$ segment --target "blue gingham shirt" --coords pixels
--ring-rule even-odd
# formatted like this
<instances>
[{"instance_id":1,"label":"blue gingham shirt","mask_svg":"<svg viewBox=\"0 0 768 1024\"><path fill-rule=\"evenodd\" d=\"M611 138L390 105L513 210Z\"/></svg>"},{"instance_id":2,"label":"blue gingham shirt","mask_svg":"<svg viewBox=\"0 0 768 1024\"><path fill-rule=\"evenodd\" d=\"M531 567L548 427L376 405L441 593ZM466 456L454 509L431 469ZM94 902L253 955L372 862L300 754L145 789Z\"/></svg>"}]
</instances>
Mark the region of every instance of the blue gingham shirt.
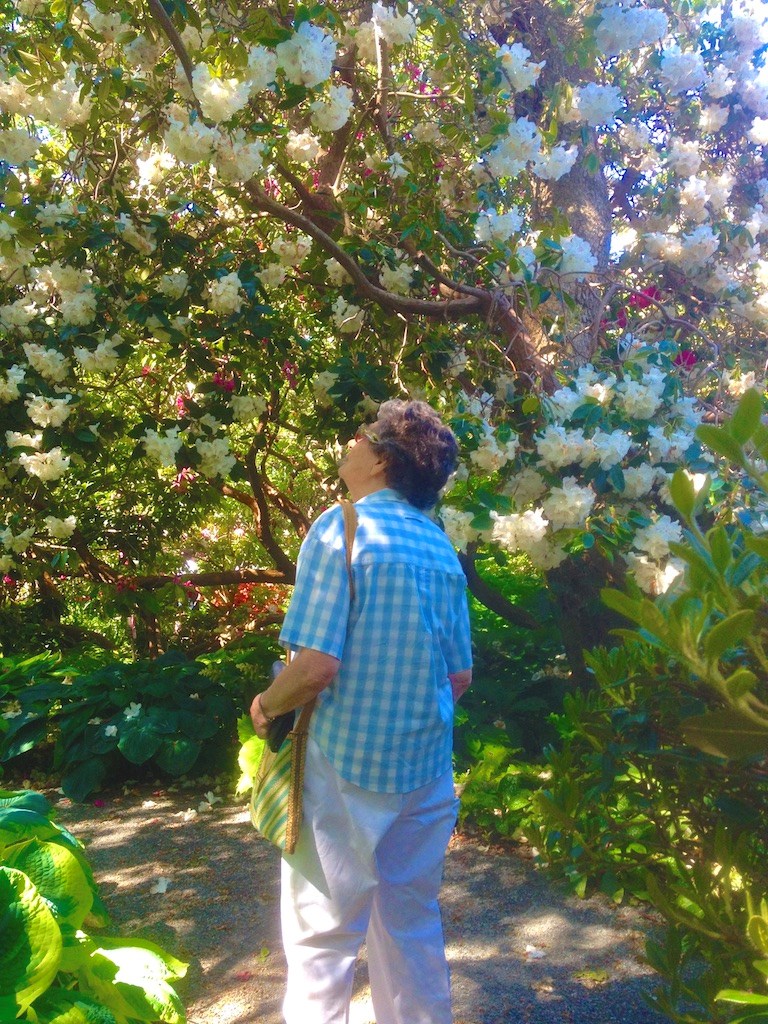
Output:
<instances>
[{"instance_id":1,"label":"blue gingham shirt","mask_svg":"<svg viewBox=\"0 0 768 1024\"><path fill-rule=\"evenodd\" d=\"M300 549L294 593L280 636L281 644L293 648L312 648L341 660L340 668L332 684L319 695L309 731L340 775L349 782L375 792L407 793L435 779L451 767L454 704L448 675L472 667L465 577L449 540L434 522L391 489L383 489L361 499L355 504L358 520L352 553L355 599L350 608L342 507L336 506L322 514L312 526Z\"/></svg>"}]
</instances>

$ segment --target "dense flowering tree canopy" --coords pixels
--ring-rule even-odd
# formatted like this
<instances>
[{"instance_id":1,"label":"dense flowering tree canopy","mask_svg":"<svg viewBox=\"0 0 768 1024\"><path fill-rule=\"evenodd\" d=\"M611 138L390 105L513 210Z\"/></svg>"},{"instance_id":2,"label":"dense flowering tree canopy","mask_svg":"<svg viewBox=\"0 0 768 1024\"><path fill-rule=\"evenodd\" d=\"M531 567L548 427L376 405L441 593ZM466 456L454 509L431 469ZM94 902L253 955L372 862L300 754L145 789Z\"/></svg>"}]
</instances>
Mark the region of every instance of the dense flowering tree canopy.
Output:
<instances>
[{"instance_id":1,"label":"dense flowering tree canopy","mask_svg":"<svg viewBox=\"0 0 768 1024\"><path fill-rule=\"evenodd\" d=\"M663 589L675 575L668 544L680 535L664 491L671 471L683 462L696 474L713 468L692 434L697 421L761 378L768 310L768 167L768 81L762 67L767 35L760 15L704 2L573 4L570 0L382 5L271 5L5 0L0 6L0 568L9 582L81 575L110 587L152 589L174 579L203 584L291 581L296 539L333 492L332 462L342 444L386 396L425 396L453 418L466 458L444 507L445 524L461 548L486 539L527 554L544 570L596 542L619 546L647 591Z\"/></svg>"}]
</instances>

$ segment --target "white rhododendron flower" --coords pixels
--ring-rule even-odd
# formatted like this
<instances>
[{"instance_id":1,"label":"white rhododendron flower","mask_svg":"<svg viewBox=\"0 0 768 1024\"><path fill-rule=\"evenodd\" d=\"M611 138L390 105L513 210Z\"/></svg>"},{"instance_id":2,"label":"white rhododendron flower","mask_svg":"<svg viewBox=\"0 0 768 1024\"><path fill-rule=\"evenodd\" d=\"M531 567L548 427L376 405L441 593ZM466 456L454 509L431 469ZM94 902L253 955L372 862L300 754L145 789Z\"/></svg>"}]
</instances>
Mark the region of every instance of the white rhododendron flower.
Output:
<instances>
[{"instance_id":1,"label":"white rhododendron flower","mask_svg":"<svg viewBox=\"0 0 768 1024\"><path fill-rule=\"evenodd\" d=\"M322 29L307 22L303 22L292 38L278 44L275 51L278 66L282 68L288 80L294 84L314 88L329 79L336 54L336 41Z\"/></svg>"},{"instance_id":2,"label":"white rhododendron flower","mask_svg":"<svg viewBox=\"0 0 768 1024\"><path fill-rule=\"evenodd\" d=\"M522 550L527 551L532 546L543 540L546 534L549 523L544 516L541 507L534 510L528 510L522 514L500 515L496 516L493 527L493 539L503 547L511 551Z\"/></svg>"},{"instance_id":3,"label":"white rhododendron flower","mask_svg":"<svg viewBox=\"0 0 768 1024\"><path fill-rule=\"evenodd\" d=\"M0 130L0 159L13 166L19 166L33 159L41 145L41 140L30 134L23 128L12 128L7 130Z\"/></svg>"},{"instance_id":4,"label":"white rhododendron flower","mask_svg":"<svg viewBox=\"0 0 768 1024\"><path fill-rule=\"evenodd\" d=\"M42 442L42 434L28 434L17 431L7 430L5 433L6 444L7 448L23 447L35 449L39 449Z\"/></svg>"},{"instance_id":5,"label":"white rhododendron flower","mask_svg":"<svg viewBox=\"0 0 768 1024\"><path fill-rule=\"evenodd\" d=\"M548 153L540 153L533 163L533 173L541 179L554 181L558 180L570 171L574 165L578 156L579 148L575 145L558 144Z\"/></svg>"},{"instance_id":6,"label":"white rhododendron flower","mask_svg":"<svg viewBox=\"0 0 768 1024\"><path fill-rule=\"evenodd\" d=\"M73 397L70 393L60 400L37 395L29 395L25 402L29 419L38 427L60 427L66 420L71 412L70 404Z\"/></svg>"},{"instance_id":7,"label":"white rhododendron flower","mask_svg":"<svg viewBox=\"0 0 768 1024\"><path fill-rule=\"evenodd\" d=\"M249 48L248 63L248 82L251 95L265 90L274 83L277 72L277 58L275 53L260 45Z\"/></svg>"},{"instance_id":8,"label":"white rhododendron flower","mask_svg":"<svg viewBox=\"0 0 768 1024\"><path fill-rule=\"evenodd\" d=\"M340 295L336 300L333 306L333 316L334 322L337 327L343 334L350 333L357 333L362 326L364 321L364 310L360 307L348 302Z\"/></svg>"},{"instance_id":9,"label":"white rhododendron flower","mask_svg":"<svg viewBox=\"0 0 768 1024\"><path fill-rule=\"evenodd\" d=\"M120 238L143 255L148 255L155 251L156 245L154 238L156 230L153 226L138 225L128 213L121 213L115 222Z\"/></svg>"},{"instance_id":10,"label":"white rhododendron flower","mask_svg":"<svg viewBox=\"0 0 768 1024\"><path fill-rule=\"evenodd\" d=\"M595 42L605 57L613 57L657 42L665 36L668 28L668 18L662 11L640 7L622 7L618 2L601 9L601 20L595 32Z\"/></svg>"},{"instance_id":11,"label":"white rhododendron flower","mask_svg":"<svg viewBox=\"0 0 768 1024\"><path fill-rule=\"evenodd\" d=\"M169 298L175 300L181 298L188 286L189 280L188 275L186 271L182 270L163 274L156 283L157 290Z\"/></svg>"},{"instance_id":12,"label":"white rhododendron flower","mask_svg":"<svg viewBox=\"0 0 768 1024\"><path fill-rule=\"evenodd\" d=\"M503 493L510 498L518 509L537 501L547 491L547 484L543 477L532 467L526 467L521 471L514 475L511 480L503 489Z\"/></svg>"},{"instance_id":13,"label":"white rhododendron flower","mask_svg":"<svg viewBox=\"0 0 768 1024\"><path fill-rule=\"evenodd\" d=\"M562 256L558 270L562 276L573 276L576 281L582 281L586 275L594 271L597 262L589 244L586 240L575 234L571 234L560 239L560 244L562 248Z\"/></svg>"},{"instance_id":14,"label":"white rhododendron flower","mask_svg":"<svg viewBox=\"0 0 768 1024\"><path fill-rule=\"evenodd\" d=\"M410 173L410 169L403 159L399 152L393 152L385 161L388 168L388 172L390 177L394 180L407 178Z\"/></svg>"},{"instance_id":15,"label":"white rhododendron flower","mask_svg":"<svg viewBox=\"0 0 768 1024\"><path fill-rule=\"evenodd\" d=\"M73 514L63 519L50 515L44 518L44 523L49 534L52 538L65 540L71 537L77 525L77 519Z\"/></svg>"},{"instance_id":16,"label":"white rhododendron flower","mask_svg":"<svg viewBox=\"0 0 768 1024\"><path fill-rule=\"evenodd\" d=\"M768 146L768 118L762 118L758 117L753 120L752 125L747 134L748 138L757 145L764 146Z\"/></svg>"},{"instance_id":17,"label":"white rhododendron flower","mask_svg":"<svg viewBox=\"0 0 768 1024\"><path fill-rule=\"evenodd\" d=\"M674 95L698 89L706 82L707 76L701 55L695 52L683 52L676 43L664 49L661 60L660 80L664 90Z\"/></svg>"},{"instance_id":18,"label":"white rhododendron flower","mask_svg":"<svg viewBox=\"0 0 768 1024\"><path fill-rule=\"evenodd\" d=\"M319 406L326 408L333 405L333 398L328 393L338 380L338 374L328 371L321 371L314 376L311 382L311 386L313 394Z\"/></svg>"},{"instance_id":19,"label":"white rhododendron flower","mask_svg":"<svg viewBox=\"0 0 768 1024\"><path fill-rule=\"evenodd\" d=\"M378 26L387 44L393 47L406 45L415 38L417 31L416 22L410 13L400 15L395 8L389 8L378 2L374 2L372 10L372 22Z\"/></svg>"},{"instance_id":20,"label":"white rhododendron flower","mask_svg":"<svg viewBox=\"0 0 768 1024\"><path fill-rule=\"evenodd\" d=\"M440 517L447 535L454 546L459 550L465 552L469 544L477 542L485 537L485 532L472 526L475 514L444 505L440 508Z\"/></svg>"},{"instance_id":21,"label":"white rhododendron flower","mask_svg":"<svg viewBox=\"0 0 768 1024\"><path fill-rule=\"evenodd\" d=\"M276 288L281 286L284 282L287 276L288 268L280 263L275 263L259 269L259 280L264 288Z\"/></svg>"},{"instance_id":22,"label":"white rhododendron flower","mask_svg":"<svg viewBox=\"0 0 768 1024\"><path fill-rule=\"evenodd\" d=\"M665 557L669 554L669 546L671 542L679 543L682 539L682 528L680 523L671 519L669 515L663 515L648 526L638 529L632 543L633 547L639 551L644 552L652 559L658 561Z\"/></svg>"},{"instance_id":23,"label":"white rhododendron flower","mask_svg":"<svg viewBox=\"0 0 768 1024\"><path fill-rule=\"evenodd\" d=\"M286 152L289 158L298 162L309 164L316 160L322 148L319 140L310 131L304 131L300 133L291 131L286 144Z\"/></svg>"},{"instance_id":24,"label":"white rhododendron flower","mask_svg":"<svg viewBox=\"0 0 768 1024\"><path fill-rule=\"evenodd\" d=\"M164 135L164 142L167 149L180 163L192 165L211 160L218 144L220 135L217 129L208 127L201 120L187 121L182 121L172 118Z\"/></svg>"},{"instance_id":25,"label":"white rhododendron flower","mask_svg":"<svg viewBox=\"0 0 768 1024\"><path fill-rule=\"evenodd\" d=\"M267 403L265 399L260 396L242 395L234 395L230 400L230 404L232 408L234 416L238 423L246 424L250 423L261 416L267 410Z\"/></svg>"},{"instance_id":26,"label":"white rhododendron flower","mask_svg":"<svg viewBox=\"0 0 768 1024\"><path fill-rule=\"evenodd\" d=\"M199 439L195 442L195 446L201 457L198 469L205 476L211 478L218 476L226 477L237 462L236 457L231 454L228 440L224 438L216 438L210 441Z\"/></svg>"},{"instance_id":27,"label":"white rhododendron flower","mask_svg":"<svg viewBox=\"0 0 768 1024\"><path fill-rule=\"evenodd\" d=\"M107 338L100 342L94 351L80 347L73 347L73 353L81 368L87 373L113 373L117 368L120 361L116 351L119 345L123 343L123 339L119 334L115 334L111 338Z\"/></svg>"},{"instance_id":28,"label":"white rhododendron flower","mask_svg":"<svg viewBox=\"0 0 768 1024\"><path fill-rule=\"evenodd\" d=\"M326 274L330 283L336 287L340 287L349 282L351 279L348 273L338 261L334 258L329 258L324 261L324 265L326 269Z\"/></svg>"},{"instance_id":29,"label":"white rhododendron flower","mask_svg":"<svg viewBox=\"0 0 768 1024\"><path fill-rule=\"evenodd\" d=\"M552 487L549 494L542 502L543 515L548 519L553 530L578 527L584 524L595 503L596 495L591 486L581 486L575 477L565 477L562 483L562 487Z\"/></svg>"},{"instance_id":30,"label":"white rhododendron flower","mask_svg":"<svg viewBox=\"0 0 768 1024\"><path fill-rule=\"evenodd\" d=\"M35 531L34 527L28 528L18 534L14 535L10 527L5 527L0 533L0 542L6 550L19 554L23 553L29 546L34 536Z\"/></svg>"},{"instance_id":31,"label":"white rhododendron flower","mask_svg":"<svg viewBox=\"0 0 768 1024\"><path fill-rule=\"evenodd\" d=\"M636 467L629 467L623 470L624 484L623 497L632 500L644 497L652 490L656 477L656 469L647 463Z\"/></svg>"},{"instance_id":32,"label":"white rhododendron flower","mask_svg":"<svg viewBox=\"0 0 768 1024\"><path fill-rule=\"evenodd\" d=\"M25 378L25 369L17 364L15 364L3 372L0 370L0 403L6 403L14 400L20 397L20 390L19 385L22 384Z\"/></svg>"},{"instance_id":33,"label":"white rhododendron flower","mask_svg":"<svg viewBox=\"0 0 768 1024\"><path fill-rule=\"evenodd\" d=\"M487 428L485 435L481 440L477 449L471 452L469 457L471 463L485 473L495 473L515 457L519 444L519 440L516 436L505 442L499 442L498 438Z\"/></svg>"},{"instance_id":34,"label":"white rhododendron flower","mask_svg":"<svg viewBox=\"0 0 768 1024\"><path fill-rule=\"evenodd\" d=\"M351 88L345 85L332 85L329 89L327 97L313 102L310 106L312 124L318 131L329 132L336 132L346 124L353 110L353 93Z\"/></svg>"},{"instance_id":35,"label":"white rhododendron flower","mask_svg":"<svg viewBox=\"0 0 768 1024\"><path fill-rule=\"evenodd\" d=\"M479 242L505 242L521 230L523 223L523 213L518 207L514 207L510 210L501 214L492 208L480 211L475 227L475 236Z\"/></svg>"},{"instance_id":36,"label":"white rhododendron flower","mask_svg":"<svg viewBox=\"0 0 768 1024\"><path fill-rule=\"evenodd\" d=\"M215 312L224 315L239 313L244 300L240 292L241 282L237 272L232 272L210 282L208 303L210 308Z\"/></svg>"},{"instance_id":37,"label":"white rhododendron flower","mask_svg":"<svg viewBox=\"0 0 768 1024\"><path fill-rule=\"evenodd\" d=\"M147 429L142 439L147 457L166 468L174 467L176 455L182 446L183 442L179 436L179 427L167 428L162 435L153 429Z\"/></svg>"},{"instance_id":38,"label":"white rhododendron flower","mask_svg":"<svg viewBox=\"0 0 768 1024\"><path fill-rule=\"evenodd\" d=\"M540 131L536 124L526 118L519 118L510 124L505 138L488 152L486 159L490 172L497 177L515 177L525 169L528 163L538 160L541 151L542 139Z\"/></svg>"},{"instance_id":39,"label":"white rhododendron flower","mask_svg":"<svg viewBox=\"0 0 768 1024\"><path fill-rule=\"evenodd\" d=\"M605 126L611 127L615 122L615 115L625 103L619 87L590 82L585 85L574 89L570 107L566 110L563 120L577 122L585 122L592 127Z\"/></svg>"},{"instance_id":40,"label":"white rhododendron flower","mask_svg":"<svg viewBox=\"0 0 768 1024\"><path fill-rule=\"evenodd\" d=\"M225 79L215 76L213 69L208 64L198 64L193 68L192 77L193 89L206 118L216 122L229 120L247 104L251 90L251 82L241 82L235 79Z\"/></svg>"},{"instance_id":41,"label":"white rhododendron flower","mask_svg":"<svg viewBox=\"0 0 768 1024\"><path fill-rule=\"evenodd\" d=\"M536 83L546 62L535 63L530 61L531 52L518 41L509 45L504 45L498 50L497 57L501 64L503 70L513 89L517 92L527 90Z\"/></svg>"},{"instance_id":42,"label":"white rhododendron flower","mask_svg":"<svg viewBox=\"0 0 768 1024\"><path fill-rule=\"evenodd\" d=\"M312 247L312 239L307 235L300 233L295 233L290 235L276 238L270 246L271 250L284 266L295 266L302 262L310 254Z\"/></svg>"},{"instance_id":43,"label":"white rhododendron flower","mask_svg":"<svg viewBox=\"0 0 768 1024\"><path fill-rule=\"evenodd\" d=\"M396 294L407 295L412 289L415 271L407 262L400 262L393 268L384 263L379 270L380 283L383 288ZM395 256L403 256L400 252L396 250Z\"/></svg>"},{"instance_id":44,"label":"white rhododendron flower","mask_svg":"<svg viewBox=\"0 0 768 1024\"><path fill-rule=\"evenodd\" d=\"M70 362L62 353L35 343L24 343L23 349L31 366L43 377L51 383L61 383L67 376L70 370Z\"/></svg>"},{"instance_id":45,"label":"white rhododendron flower","mask_svg":"<svg viewBox=\"0 0 768 1024\"><path fill-rule=\"evenodd\" d=\"M632 437L624 431L618 430L607 432L598 429L590 438L596 460L602 469L609 470L620 463L627 454L632 445Z\"/></svg>"},{"instance_id":46,"label":"white rhododendron flower","mask_svg":"<svg viewBox=\"0 0 768 1024\"><path fill-rule=\"evenodd\" d=\"M630 551L627 556L627 567L634 577L640 589L649 594L655 596L665 593L682 572L682 563L672 560L665 566L661 566L658 562L643 555L639 555Z\"/></svg>"},{"instance_id":47,"label":"white rhododendron flower","mask_svg":"<svg viewBox=\"0 0 768 1024\"><path fill-rule=\"evenodd\" d=\"M70 462L70 456L64 456L61 447L55 447L48 452L42 452L31 454L20 454L19 463L30 476L34 476L45 482L56 481L68 470Z\"/></svg>"},{"instance_id":48,"label":"white rhododendron flower","mask_svg":"<svg viewBox=\"0 0 768 1024\"><path fill-rule=\"evenodd\" d=\"M536 449L542 461L548 469L555 470L581 461L586 443L583 429L569 430L559 425L548 425L541 434L535 436Z\"/></svg>"}]
</instances>

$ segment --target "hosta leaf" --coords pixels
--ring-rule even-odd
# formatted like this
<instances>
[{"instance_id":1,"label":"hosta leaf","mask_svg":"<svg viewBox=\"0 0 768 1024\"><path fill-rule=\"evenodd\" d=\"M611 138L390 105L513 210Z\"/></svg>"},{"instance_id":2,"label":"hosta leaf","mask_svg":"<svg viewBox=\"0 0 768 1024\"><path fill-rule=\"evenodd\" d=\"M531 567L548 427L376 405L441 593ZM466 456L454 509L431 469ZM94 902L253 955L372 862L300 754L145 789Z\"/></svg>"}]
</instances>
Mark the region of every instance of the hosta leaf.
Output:
<instances>
[{"instance_id":1,"label":"hosta leaf","mask_svg":"<svg viewBox=\"0 0 768 1024\"><path fill-rule=\"evenodd\" d=\"M6 856L8 865L24 872L33 882L42 896L50 902L61 921L76 928L81 926L90 910L93 900L91 887L75 855L65 847L57 843L34 839L27 843L13 847Z\"/></svg>"},{"instance_id":2,"label":"hosta leaf","mask_svg":"<svg viewBox=\"0 0 768 1024\"><path fill-rule=\"evenodd\" d=\"M184 1024L185 1013L178 996L168 983L170 979L183 975L187 967L150 943L138 941L128 942L99 938L98 943L80 973L83 988L99 1001L120 1015L140 1021L149 1022L161 1021L165 1024Z\"/></svg>"},{"instance_id":3,"label":"hosta leaf","mask_svg":"<svg viewBox=\"0 0 768 1024\"><path fill-rule=\"evenodd\" d=\"M62 788L66 796L75 801L81 801L100 786L106 773L106 767L104 761L97 757L93 756L86 761L76 764L62 775Z\"/></svg>"},{"instance_id":4,"label":"hosta leaf","mask_svg":"<svg viewBox=\"0 0 768 1024\"><path fill-rule=\"evenodd\" d=\"M0 808L15 807L33 811L40 815L47 816L51 810L51 805L44 795L31 790L11 791L0 790Z\"/></svg>"},{"instance_id":5,"label":"hosta leaf","mask_svg":"<svg viewBox=\"0 0 768 1024\"><path fill-rule=\"evenodd\" d=\"M50 909L32 882L23 872L10 868L0 867L0 1019L6 1020L9 1009L15 1008L11 1018L24 1011L53 981L59 966L62 945L59 927Z\"/></svg>"},{"instance_id":6,"label":"hosta leaf","mask_svg":"<svg viewBox=\"0 0 768 1024\"><path fill-rule=\"evenodd\" d=\"M121 734L118 746L120 751L127 760L135 764L143 764L156 754L163 742L164 737L159 733L152 722L148 721L144 715L126 722Z\"/></svg>"},{"instance_id":7,"label":"hosta leaf","mask_svg":"<svg viewBox=\"0 0 768 1024\"><path fill-rule=\"evenodd\" d=\"M164 741L155 758L155 762L158 767L172 775L181 775L185 773L193 766L199 755L203 745L200 741L181 737L167 737Z\"/></svg>"},{"instance_id":8,"label":"hosta leaf","mask_svg":"<svg viewBox=\"0 0 768 1024\"><path fill-rule=\"evenodd\" d=\"M681 724L681 729L686 742L709 754L729 759L741 759L768 753L768 723L763 727L735 708L728 708L685 719Z\"/></svg>"},{"instance_id":9,"label":"hosta leaf","mask_svg":"<svg viewBox=\"0 0 768 1024\"><path fill-rule=\"evenodd\" d=\"M116 1017L109 1009L89 999L78 992L72 992L62 989L56 988L48 991L35 1002L34 1009L40 1021L46 1024L118 1024Z\"/></svg>"}]
</instances>

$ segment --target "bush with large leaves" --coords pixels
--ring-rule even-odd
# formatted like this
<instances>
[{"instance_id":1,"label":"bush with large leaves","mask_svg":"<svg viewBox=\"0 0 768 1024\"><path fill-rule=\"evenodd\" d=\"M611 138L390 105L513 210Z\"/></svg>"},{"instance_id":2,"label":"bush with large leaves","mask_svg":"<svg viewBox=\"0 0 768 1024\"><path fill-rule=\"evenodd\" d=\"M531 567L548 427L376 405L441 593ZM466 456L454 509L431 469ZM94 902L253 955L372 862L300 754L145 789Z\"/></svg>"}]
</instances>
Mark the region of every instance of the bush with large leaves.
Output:
<instances>
[{"instance_id":1,"label":"bush with large leaves","mask_svg":"<svg viewBox=\"0 0 768 1024\"><path fill-rule=\"evenodd\" d=\"M65 829L53 821L51 806L42 794L29 791L14 792L0 791L0 1021L19 1019L36 1024L185 1024L184 1008L171 983L183 976L187 966L149 941L90 935L86 930L109 921L81 844Z\"/></svg>"},{"instance_id":2,"label":"bush with large leaves","mask_svg":"<svg viewBox=\"0 0 768 1024\"><path fill-rule=\"evenodd\" d=\"M262 663L273 654L270 640L258 639L204 659L190 660L178 652L170 652L151 662L111 663L78 673L71 664L62 666L52 654L0 663L0 706L8 707L5 733L0 735L0 759L7 762L37 746L46 747L53 739L52 771L61 777L63 791L73 799L82 799L101 786L104 780L132 766L151 765L153 769L175 776L220 766L234 741L236 717L250 699L258 677L267 675Z\"/></svg>"}]
</instances>

